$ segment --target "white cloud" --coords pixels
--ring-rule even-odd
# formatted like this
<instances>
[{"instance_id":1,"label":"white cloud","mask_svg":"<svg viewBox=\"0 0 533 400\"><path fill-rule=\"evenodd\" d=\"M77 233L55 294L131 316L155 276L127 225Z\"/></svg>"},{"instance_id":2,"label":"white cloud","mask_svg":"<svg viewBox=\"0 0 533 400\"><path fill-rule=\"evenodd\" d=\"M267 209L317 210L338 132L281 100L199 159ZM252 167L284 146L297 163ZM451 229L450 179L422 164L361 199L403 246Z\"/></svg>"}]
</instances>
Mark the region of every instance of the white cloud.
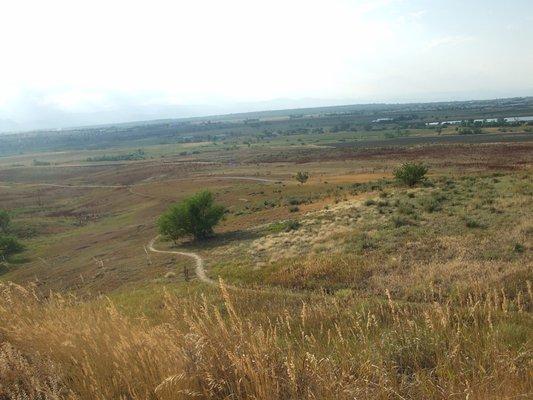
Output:
<instances>
[{"instance_id":1,"label":"white cloud","mask_svg":"<svg viewBox=\"0 0 533 400\"><path fill-rule=\"evenodd\" d=\"M408 15L411 19L416 20L417 20L421 18L427 14L427 10L418 10L420 11L412 12L408 13Z\"/></svg>"},{"instance_id":2,"label":"white cloud","mask_svg":"<svg viewBox=\"0 0 533 400\"><path fill-rule=\"evenodd\" d=\"M454 36L445 36L433 39L427 43L427 49L433 49L437 47L444 46L455 46L469 42L475 41L473 40L477 39L473 36L459 35Z\"/></svg>"}]
</instances>

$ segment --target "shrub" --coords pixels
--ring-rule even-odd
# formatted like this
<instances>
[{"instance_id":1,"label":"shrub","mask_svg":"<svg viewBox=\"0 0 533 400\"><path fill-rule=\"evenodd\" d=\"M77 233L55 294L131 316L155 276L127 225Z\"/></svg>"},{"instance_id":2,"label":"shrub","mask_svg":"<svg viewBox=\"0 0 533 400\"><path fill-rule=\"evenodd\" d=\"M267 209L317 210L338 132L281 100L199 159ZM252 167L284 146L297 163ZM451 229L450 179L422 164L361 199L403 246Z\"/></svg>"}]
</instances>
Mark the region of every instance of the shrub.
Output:
<instances>
[{"instance_id":1,"label":"shrub","mask_svg":"<svg viewBox=\"0 0 533 400\"><path fill-rule=\"evenodd\" d=\"M436 211L440 211L442 208L440 200L439 199L441 198L434 196L433 196L421 199L420 203L425 211L429 213L435 212Z\"/></svg>"},{"instance_id":2,"label":"shrub","mask_svg":"<svg viewBox=\"0 0 533 400\"><path fill-rule=\"evenodd\" d=\"M466 227L471 228L485 228L486 226L485 224L476 220L471 218L467 218L465 222Z\"/></svg>"},{"instance_id":3,"label":"shrub","mask_svg":"<svg viewBox=\"0 0 533 400\"><path fill-rule=\"evenodd\" d=\"M381 200L380 201L379 200L377 204L378 206L379 207L386 207L390 205L389 201L385 201Z\"/></svg>"},{"instance_id":4,"label":"shrub","mask_svg":"<svg viewBox=\"0 0 533 400\"><path fill-rule=\"evenodd\" d=\"M354 245L355 246L355 250L359 252L362 252L366 250L371 250L377 248L377 246L375 240L366 233L360 233L351 239L351 241Z\"/></svg>"},{"instance_id":5,"label":"shrub","mask_svg":"<svg viewBox=\"0 0 533 400\"><path fill-rule=\"evenodd\" d=\"M223 216L225 209L223 206L215 204L212 193L208 191L201 191L177 204L172 205L158 220L159 232L163 235L175 241L181 237L190 235L197 239L204 239L212 235L214 226L219 223Z\"/></svg>"},{"instance_id":6,"label":"shrub","mask_svg":"<svg viewBox=\"0 0 533 400\"><path fill-rule=\"evenodd\" d=\"M523 253L525 250L525 246L519 243L515 243L514 248L513 247L514 252L519 253Z\"/></svg>"},{"instance_id":7,"label":"shrub","mask_svg":"<svg viewBox=\"0 0 533 400\"><path fill-rule=\"evenodd\" d=\"M18 241L16 237L8 235L0 235L0 258L5 259L9 256L20 252L24 250L24 246Z\"/></svg>"},{"instance_id":8,"label":"shrub","mask_svg":"<svg viewBox=\"0 0 533 400\"><path fill-rule=\"evenodd\" d=\"M294 220L285 220L287 221L276 222L269 225L268 230L271 233L287 232L299 229L301 225L298 221Z\"/></svg>"},{"instance_id":9,"label":"shrub","mask_svg":"<svg viewBox=\"0 0 533 400\"><path fill-rule=\"evenodd\" d=\"M299 211L299 207L297 206L290 206L289 208L289 212L297 212Z\"/></svg>"},{"instance_id":10,"label":"shrub","mask_svg":"<svg viewBox=\"0 0 533 400\"><path fill-rule=\"evenodd\" d=\"M25 220L25 223L15 223L9 225L9 233L21 239L26 239L31 238L36 236L39 232L40 225L36 224L28 224Z\"/></svg>"},{"instance_id":11,"label":"shrub","mask_svg":"<svg viewBox=\"0 0 533 400\"><path fill-rule=\"evenodd\" d=\"M394 227L397 228L398 228L403 226L412 225L415 224L410 220L404 217L396 215L392 217L392 222Z\"/></svg>"},{"instance_id":12,"label":"shrub","mask_svg":"<svg viewBox=\"0 0 533 400\"><path fill-rule=\"evenodd\" d=\"M43 161L34 159L32 163L35 166L47 166L51 165L51 163L47 161Z\"/></svg>"},{"instance_id":13,"label":"shrub","mask_svg":"<svg viewBox=\"0 0 533 400\"><path fill-rule=\"evenodd\" d=\"M398 168L394 171L394 175L397 180L403 184L410 186L413 186L418 183L424 180L428 169L427 167L420 163L404 163Z\"/></svg>"},{"instance_id":14,"label":"shrub","mask_svg":"<svg viewBox=\"0 0 533 400\"><path fill-rule=\"evenodd\" d=\"M286 231L290 231L299 229L301 225L298 221L294 220L288 220L286 221L285 222L285 229Z\"/></svg>"},{"instance_id":15,"label":"shrub","mask_svg":"<svg viewBox=\"0 0 533 400\"><path fill-rule=\"evenodd\" d=\"M398 213L406 215L415 215L416 213L415 205L409 202L400 202L398 205L397 209Z\"/></svg>"},{"instance_id":16,"label":"shrub","mask_svg":"<svg viewBox=\"0 0 533 400\"><path fill-rule=\"evenodd\" d=\"M305 199L300 198L296 197L292 197L286 200L289 205L299 205L305 203Z\"/></svg>"},{"instance_id":17,"label":"shrub","mask_svg":"<svg viewBox=\"0 0 533 400\"><path fill-rule=\"evenodd\" d=\"M295 179L301 184L304 184L309 178L309 173L304 171L300 171L295 175Z\"/></svg>"},{"instance_id":18,"label":"shrub","mask_svg":"<svg viewBox=\"0 0 533 400\"><path fill-rule=\"evenodd\" d=\"M459 128L459 134L463 135L482 134L484 133L481 128L477 127L463 127Z\"/></svg>"}]
</instances>

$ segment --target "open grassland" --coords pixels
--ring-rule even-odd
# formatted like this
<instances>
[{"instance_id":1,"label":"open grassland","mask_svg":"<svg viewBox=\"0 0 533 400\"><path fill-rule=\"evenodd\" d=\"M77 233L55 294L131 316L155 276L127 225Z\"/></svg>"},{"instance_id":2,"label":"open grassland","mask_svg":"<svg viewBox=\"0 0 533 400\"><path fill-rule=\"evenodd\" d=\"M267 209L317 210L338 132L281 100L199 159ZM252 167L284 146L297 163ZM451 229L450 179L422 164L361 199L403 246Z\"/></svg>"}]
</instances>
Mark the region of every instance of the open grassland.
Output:
<instances>
[{"instance_id":1,"label":"open grassland","mask_svg":"<svg viewBox=\"0 0 533 400\"><path fill-rule=\"evenodd\" d=\"M533 220L532 142L371 147L359 148L336 138L329 145L295 144L247 145L183 155L161 148L165 154L140 160L86 162L86 157L97 157L105 152L39 154L49 165L35 165L27 159L3 159L0 171L0 207L11 212L14 230L27 247L0 267L0 399L383 399L526 399L533 394L533 295L532 248ZM205 242L159 243L160 248L194 252L204 259L208 276L229 284L216 287L197 281L190 258L150 252L146 246L156 234L155 219L171 204L201 189L209 189L228 210L215 238ZM409 189L392 180L394 169L402 162L415 160L430 166L428 181ZM311 179L303 185L293 180L296 171L308 171Z\"/></svg>"}]
</instances>

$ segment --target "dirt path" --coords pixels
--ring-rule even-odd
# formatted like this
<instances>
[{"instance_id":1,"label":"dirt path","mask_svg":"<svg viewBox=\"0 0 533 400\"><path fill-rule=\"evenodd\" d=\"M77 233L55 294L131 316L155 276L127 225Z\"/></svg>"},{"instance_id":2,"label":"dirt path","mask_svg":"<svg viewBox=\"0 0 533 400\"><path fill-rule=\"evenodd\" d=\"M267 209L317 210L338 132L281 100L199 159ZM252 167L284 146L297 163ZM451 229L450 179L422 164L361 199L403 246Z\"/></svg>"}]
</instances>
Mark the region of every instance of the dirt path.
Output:
<instances>
[{"instance_id":1,"label":"dirt path","mask_svg":"<svg viewBox=\"0 0 533 400\"><path fill-rule=\"evenodd\" d=\"M97 188L124 188L128 186L122 185L93 185L89 184L85 185L68 185L64 184L44 183L13 183L9 185L0 185L0 187L10 189L17 185L19 186L36 187L34 186L41 187L48 187L71 188L80 188L84 189Z\"/></svg>"},{"instance_id":2,"label":"dirt path","mask_svg":"<svg viewBox=\"0 0 533 400\"><path fill-rule=\"evenodd\" d=\"M183 256L190 258L195 261L195 274L200 281L212 286L219 286L223 284L223 288L235 291L258 293L272 293L274 290L263 289L259 288L248 288L232 285L215 280L207 276L204 266L204 259L196 253L171 250L162 250L154 247L155 243L160 237L159 234L148 243L147 249L153 252L163 254L169 254ZM296 296L296 293L289 293L290 296Z\"/></svg>"},{"instance_id":3,"label":"dirt path","mask_svg":"<svg viewBox=\"0 0 533 400\"><path fill-rule=\"evenodd\" d=\"M213 176L213 178L220 179L225 179L246 180L250 180L259 182L272 183L283 182L280 180L274 180L266 178L261 178L242 176Z\"/></svg>"},{"instance_id":4,"label":"dirt path","mask_svg":"<svg viewBox=\"0 0 533 400\"><path fill-rule=\"evenodd\" d=\"M34 184L34 186L58 187L63 188L88 188L86 189L95 188L122 188L126 186L122 185L89 185L91 184L85 185L66 185L60 184L44 183L40 183L38 184Z\"/></svg>"},{"instance_id":5,"label":"dirt path","mask_svg":"<svg viewBox=\"0 0 533 400\"><path fill-rule=\"evenodd\" d=\"M44 183L20 183L16 182L8 185L1 184L0 188L11 189L16 186L37 187L56 187L61 188L84 189L107 188L118 189L116 188L126 189L132 194L148 198L156 199L156 197L151 195L145 194L136 191L132 188L145 186L150 183L145 183L130 185L109 185L87 184L66 184ZM185 178L170 179L162 182L171 182L183 180L199 180L214 179L247 180L265 183L274 183L283 182L280 180L276 180L265 178L260 178L248 176L233 176L215 175L211 176L204 176Z\"/></svg>"},{"instance_id":6,"label":"dirt path","mask_svg":"<svg viewBox=\"0 0 533 400\"><path fill-rule=\"evenodd\" d=\"M205 283L212 285L217 285L217 282L207 276L204 267L204 262L202 258L198 254L190 252L185 252L170 250L161 250L154 247L155 242L160 238L160 234L151 240L148 244L148 249L153 252L157 253L168 254L172 254L179 255L191 258L195 261L195 273L199 280Z\"/></svg>"}]
</instances>

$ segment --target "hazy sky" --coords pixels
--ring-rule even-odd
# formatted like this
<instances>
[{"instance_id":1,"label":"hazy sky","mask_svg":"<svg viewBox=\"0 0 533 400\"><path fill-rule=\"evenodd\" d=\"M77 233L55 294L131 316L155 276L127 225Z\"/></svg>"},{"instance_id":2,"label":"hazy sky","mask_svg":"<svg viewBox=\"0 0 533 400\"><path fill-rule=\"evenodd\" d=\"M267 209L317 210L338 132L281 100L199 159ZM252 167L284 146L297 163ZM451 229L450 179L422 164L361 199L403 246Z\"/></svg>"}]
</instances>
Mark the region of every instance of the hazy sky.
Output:
<instances>
[{"instance_id":1,"label":"hazy sky","mask_svg":"<svg viewBox=\"0 0 533 400\"><path fill-rule=\"evenodd\" d=\"M250 103L275 99L307 99L297 104L312 103L318 99L331 103L437 100L533 95L533 0L245 0L145 0L0 0L0 119L20 126L72 124L71 119L61 120L64 116L94 113L116 113L117 119L144 116L143 110L163 109L170 113L179 110L162 106L210 105L228 109L253 108ZM201 109L184 109L182 113L202 113Z\"/></svg>"}]
</instances>

